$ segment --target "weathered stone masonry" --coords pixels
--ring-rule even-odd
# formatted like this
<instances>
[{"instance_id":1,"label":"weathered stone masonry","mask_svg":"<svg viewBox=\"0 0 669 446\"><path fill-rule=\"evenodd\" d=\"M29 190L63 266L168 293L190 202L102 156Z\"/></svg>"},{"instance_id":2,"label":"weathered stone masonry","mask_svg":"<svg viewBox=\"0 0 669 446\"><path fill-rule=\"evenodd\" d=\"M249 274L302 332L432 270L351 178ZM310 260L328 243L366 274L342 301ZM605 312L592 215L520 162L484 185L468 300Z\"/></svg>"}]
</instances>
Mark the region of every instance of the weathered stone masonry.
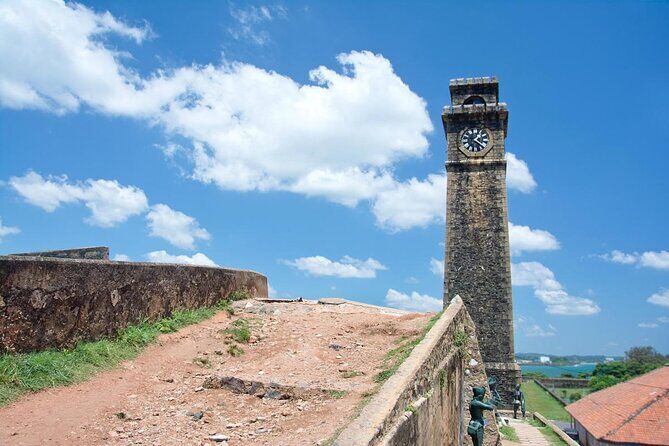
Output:
<instances>
[{"instance_id":1,"label":"weathered stone masonry","mask_svg":"<svg viewBox=\"0 0 669 446\"><path fill-rule=\"evenodd\" d=\"M69 347L81 340L92 340L115 334L119 329L144 320L153 321L170 315L173 311L213 305L236 290L245 290L253 297L267 297L267 278L257 272L210 267L75 259L33 257L0 257L0 352L22 352L54 347Z\"/></svg>"},{"instance_id":2,"label":"weathered stone masonry","mask_svg":"<svg viewBox=\"0 0 669 446\"><path fill-rule=\"evenodd\" d=\"M388 379L355 419L347 425L334 442L334 446L451 446L472 444L465 431L470 420L468 405L472 395L472 388L481 385L487 388L485 371L479 351L474 324L460 298L455 297L436 323L392 377ZM487 411L484 446L494 446L500 443L499 433L492 413ZM488 388L487 398L491 394Z\"/></svg>"},{"instance_id":3,"label":"weathered stone masonry","mask_svg":"<svg viewBox=\"0 0 669 446\"><path fill-rule=\"evenodd\" d=\"M498 101L498 83L496 78L453 79L449 85L453 105L445 107L442 117L447 140L447 212L444 287L444 301L447 302L456 295L460 295L477 327L477 334L488 376L495 376L500 382L500 394L507 403L511 401L513 388L520 378L520 371L514 357L513 320L507 209L505 143L508 119L506 104ZM470 152L463 147L461 141L462 133L470 128L486 129L490 137L490 143L481 152Z\"/></svg>"}]
</instances>

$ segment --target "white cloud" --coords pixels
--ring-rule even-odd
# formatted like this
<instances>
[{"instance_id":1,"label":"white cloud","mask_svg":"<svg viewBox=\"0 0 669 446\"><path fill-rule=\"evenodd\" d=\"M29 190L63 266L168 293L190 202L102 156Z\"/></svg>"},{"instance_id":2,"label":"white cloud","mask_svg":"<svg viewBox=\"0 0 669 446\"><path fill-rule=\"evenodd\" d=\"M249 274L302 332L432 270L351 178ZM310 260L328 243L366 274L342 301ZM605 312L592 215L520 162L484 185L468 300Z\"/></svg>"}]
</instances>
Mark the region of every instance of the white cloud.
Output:
<instances>
[{"instance_id":1,"label":"white cloud","mask_svg":"<svg viewBox=\"0 0 669 446\"><path fill-rule=\"evenodd\" d=\"M409 277L405 279L405 283L410 284L418 284L419 282L419 281L416 277L412 276Z\"/></svg>"},{"instance_id":2,"label":"white cloud","mask_svg":"<svg viewBox=\"0 0 669 446\"><path fill-rule=\"evenodd\" d=\"M245 8L237 8L234 4L230 4L230 13L237 25L228 28L229 33L235 40L247 40L258 45L265 45L270 41L269 34L262 26L265 22L270 22L277 18L285 18L287 12L285 7L279 5L265 6L267 5L255 6L249 6Z\"/></svg>"},{"instance_id":3,"label":"white cloud","mask_svg":"<svg viewBox=\"0 0 669 446\"><path fill-rule=\"evenodd\" d=\"M655 293L649 297L648 296L647 302L660 306L669 307L669 289L663 289L657 293Z\"/></svg>"},{"instance_id":4,"label":"white cloud","mask_svg":"<svg viewBox=\"0 0 669 446\"><path fill-rule=\"evenodd\" d=\"M431 258L430 261L430 271L435 275L443 277L444 273L444 261L433 258Z\"/></svg>"},{"instance_id":5,"label":"white cloud","mask_svg":"<svg viewBox=\"0 0 669 446\"><path fill-rule=\"evenodd\" d=\"M560 245L556 238L548 231L537 229L533 229L527 226L517 225L509 222L509 237L511 250L512 254L519 254L525 251L534 251L555 250L560 248Z\"/></svg>"},{"instance_id":6,"label":"white cloud","mask_svg":"<svg viewBox=\"0 0 669 446\"><path fill-rule=\"evenodd\" d=\"M669 323L669 317L664 316L656 318L658 319L656 320L661 323Z\"/></svg>"},{"instance_id":7,"label":"white cloud","mask_svg":"<svg viewBox=\"0 0 669 446\"><path fill-rule=\"evenodd\" d=\"M395 232L416 227L425 227L431 224L444 221L446 205L446 175L429 174L426 180L420 180L413 178L405 182L396 182L394 187L381 191L372 205L372 210L379 226L391 232Z\"/></svg>"},{"instance_id":8,"label":"white cloud","mask_svg":"<svg viewBox=\"0 0 669 446\"><path fill-rule=\"evenodd\" d=\"M314 276L332 276L342 278L376 278L376 271L388 269L383 265L372 257L365 260L356 259L349 256L345 256L338 261L334 261L322 256L301 257L291 261L282 261L286 264Z\"/></svg>"},{"instance_id":9,"label":"white cloud","mask_svg":"<svg viewBox=\"0 0 669 446\"><path fill-rule=\"evenodd\" d=\"M528 319L522 316L519 316L516 322L516 326L519 331L526 337L549 337L553 336L557 333L557 329L549 323L547 328L542 328L539 324L535 323L530 319Z\"/></svg>"},{"instance_id":10,"label":"white cloud","mask_svg":"<svg viewBox=\"0 0 669 446\"><path fill-rule=\"evenodd\" d=\"M289 188L293 192L301 193L307 196L319 196L324 197L336 203L355 208L361 200L374 200L385 191L396 190L400 185L387 173L379 174L371 171L363 172L357 166L343 171L334 172L328 169L313 170L298 180Z\"/></svg>"},{"instance_id":11,"label":"white cloud","mask_svg":"<svg viewBox=\"0 0 669 446\"><path fill-rule=\"evenodd\" d=\"M110 227L125 221L130 217L144 212L148 205L147 198L142 190L133 186L122 186L116 180L89 179L84 182L69 183L66 176L44 178L39 174L31 171L21 177L10 177L9 185L29 203L39 207L48 212L52 212L64 204L82 202L90 209L91 215L85 219L90 224L103 227Z\"/></svg>"},{"instance_id":12,"label":"white cloud","mask_svg":"<svg viewBox=\"0 0 669 446\"><path fill-rule=\"evenodd\" d=\"M396 163L405 159L426 157L429 136L433 129L424 100L404 83L384 56L364 50L338 54L339 72L321 65L309 72L309 82L301 84L286 76L248 64L224 60L218 65L192 65L157 71L143 77L123 64L128 54L111 47L104 35L117 34L141 42L151 33L146 25L134 26L81 5L59 1L35 0L29 2L7 1L0 6L0 88L0 106L12 108L37 108L59 113L73 112L84 106L98 112L135 118L161 127L170 138L186 139L179 150L189 160L192 178L227 190L248 191L284 190L311 196L319 196L350 207L368 200L379 226L393 232L443 222L445 211L445 174L430 174L424 179L399 180L392 175ZM253 27L286 14L282 7L254 6L241 9L231 6L231 12L239 25ZM509 152L507 178L509 188L529 193L536 185L526 164ZM173 157L177 146L169 141L165 147L166 157ZM57 195L44 206L62 202Z\"/></svg>"},{"instance_id":13,"label":"white cloud","mask_svg":"<svg viewBox=\"0 0 669 446\"><path fill-rule=\"evenodd\" d=\"M0 3L0 58L3 62L0 71L0 105L11 108L35 108L54 111L59 113L77 110L81 103L85 103L105 113L125 113L128 109L126 102L136 96L136 75L119 63L124 54L106 47L103 36L114 34L132 39L138 44L150 34L148 26L134 27L117 20L109 13L96 13L86 7L76 3L65 3L59 0L28 1L9 0Z\"/></svg>"},{"instance_id":14,"label":"white cloud","mask_svg":"<svg viewBox=\"0 0 669 446\"><path fill-rule=\"evenodd\" d=\"M517 158L514 153L507 152L505 157L507 161L507 186L511 189L517 190L524 193L530 193L536 188L537 184L529 170L526 162Z\"/></svg>"},{"instance_id":15,"label":"white cloud","mask_svg":"<svg viewBox=\"0 0 669 446\"><path fill-rule=\"evenodd\" d=\"M511 270L512 274L512 282L514 286L529 286L533 288L535 296L541 300L546 307L546 311L551 314L566 315L591 315L600 312L600 308L593 300L569 295L563 288L561 284L556 280L552 271L539 262L521 262L512 264Z\"/></svg>"},{"instance_id":16,"label":"white cloud","mask_svg":"<svg viewBox=\"0 0 669 446\"><path fill-rule=\"evenodd\" d=\"M20 229L18 227L4 226L3 227L2 220L0 217L0 241L1 243L4 236L16 234L20 233Z\"/></svg>"},{"instance_id":17,"label":"white cloud","mask_svg":"<svg viewBox=\"0 0 669 446\"><path fill-rule=\"evenodd\" d=\"M122 254L116 254L113 258L112 260L117 261L122 261L127 262L131 261L131 259L128 255Z\"/></svg>"},{"instance_id":18,"label":"white cloud","mask_svg":"<svg viewBox=\"0 0 669 446\"><path fill-rule=\"evenodd\" d=\"M276 289L275 289L270 285L268 283L268 297L271 298L276 298L278 297L278 293Z\"/></svg>"},{"instance_id":19,"label":"white cloud","mask_svg":"<svg viewBox=\"0 0 669 446\"><path fill-rule=\"evenodd\" d=\"M388 289L385 300L386 304L391 307L409 311L426 312L437 312L442 310L443 306L443 301L428 295L422 295L414 291L409 295L400 292L393 289Z\"/></svg>"},{"instance_id":20,"label":"white cloud","mask_svg":"<svg viewBox=\"0 0 669 446\"><path fill-rule=\"evenodd\" d=\"M187 249L195 249L195 243L196 239L207 240L211 238L210 234L204 229L200 227L196 219L181 212L172 209L163 203L152 206L146 217L148 221L147 225L150 230L150 235L165 239L173 245L180 248Z\"/></svg>"},{"instance_id":21,"label":"white cloud","mask_svg":"<svg viewBox=\"0 0 669 446\"><path fill-rule=\"evenodd\" d=\"M669 251L663 251L656 252L652 251L642 253L639 260L640 265L651 268L665 270L669 270Z\"/></svg>"},{"instance_id":22,"label":"white cloud","mask_svg":"<svg viewBox=\"0 0 669 446\"><path fill-rule=\"evenodd\" d=\"M660 326L656 323L652 323L642 322L638 324L638 327L643 328L647 328L652 329L657 328Z\"/></svg>"},{"instance_id":23,"label":"white cloud","mask_svg":"<svg viewBox=\"0 0 669 446\"><path fill-rule=\"evenodd\" d=\"M627 253L617 250L612 250L614 251L597 256L603 259L611 262L630 265L635 264L640 267L645 267L663 270L669 270L669 251L648 251L641 253L636 252L632 253Z\"/></svg>"},{"instance_id":24,"label":"white cloud","mask_svg":"<svg viewBox=\"0 0 669 446\"><path fill-rule=\"evenodd\" d=\"M156 263L167 263L191 265L210 266L214 267L219 265L205 255L199 252L191 256L183 255L172 255L163 250L146 253L146 257L149 262Z\"/></svg>"},{"instance_id":25,"label":"white cloud","mask_svg":"<svg viewBox=\"0 0 669 446\"><path fill-rule=\"evenodd\" d=\"M635 264L638 260L638 254L628 254L618 250L614 250L609 253L603 254L598 257L602 258L602 259L616 263L625 264Z\"/></svg>"}]
</instances>

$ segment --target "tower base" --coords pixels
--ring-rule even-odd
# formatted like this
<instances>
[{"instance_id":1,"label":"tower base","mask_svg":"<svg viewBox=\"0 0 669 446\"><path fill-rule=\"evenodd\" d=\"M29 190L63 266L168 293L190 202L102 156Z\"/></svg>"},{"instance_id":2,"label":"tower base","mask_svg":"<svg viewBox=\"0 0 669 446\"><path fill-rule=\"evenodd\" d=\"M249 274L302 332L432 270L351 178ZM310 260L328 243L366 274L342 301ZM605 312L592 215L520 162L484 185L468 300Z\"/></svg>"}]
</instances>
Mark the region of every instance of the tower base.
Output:
<instances>
[{"instance_id":1,"label":"tower base","mask_svg":"<svg viewBox=\"0 0 669 446\"><path fill-rule=\"evenodd\" d=\"M521 383L521 371L520 367L516 362L498 363L485 363L485 367L488 378L495 377L498 383L497 390L501 397L502 401L502 408L512 408L514 397L514 393L516 385Z\"/></svg>"}]
</instances>

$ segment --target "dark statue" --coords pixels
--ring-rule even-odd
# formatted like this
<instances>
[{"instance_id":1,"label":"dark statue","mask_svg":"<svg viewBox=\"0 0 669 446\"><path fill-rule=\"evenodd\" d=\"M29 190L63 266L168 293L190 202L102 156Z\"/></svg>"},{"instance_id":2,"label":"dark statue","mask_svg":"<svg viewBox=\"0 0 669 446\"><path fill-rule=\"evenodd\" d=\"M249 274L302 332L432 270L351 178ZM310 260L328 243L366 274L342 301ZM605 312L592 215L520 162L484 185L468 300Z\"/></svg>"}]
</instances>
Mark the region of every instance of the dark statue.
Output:
<instances>
[{"instance_id":1,"label":"dark statue","mask_svg":"<svg viewBox=\"0 0 669 446\"><path fill-rule=\"evenodd\" d=\"M485 410L494 410L494 406L489 401L484 403L483 399L486 391L484 387L473 387L473 394L474 396L470 403L469 408L471 419L467 428L467 432L470 436L472 438L473 446L482 446L483 442L485 421L483 415Z\"/></svg>"},{"instance_id":2,"label":"dark statue","mask_svg":"<svg viewBox=\"0 0 669 446\"><path fill-rule=\"evenodd\" d=\"M522 392L520 384L517 384L514 392L513 409L514 415L514 419L518 418L517 417L517 412L520 407L522 416L524 419L526 414L526 409L524 393Z\"/></svg>"},{"instance_id":3,"label":"dark statue","mask_svg":"<svg viewBox=\"0 0 669 446\"><path fill-rule=\"evenodd\" d=\"M500 395L498 391L497 390L497 386L498 382L496 377L495 376L491 376L488 380L488 384L490 388L492 397L491 400L492 404L496 407L500 407L502 403L502 400Z\"/></svg>"}]
</instances>

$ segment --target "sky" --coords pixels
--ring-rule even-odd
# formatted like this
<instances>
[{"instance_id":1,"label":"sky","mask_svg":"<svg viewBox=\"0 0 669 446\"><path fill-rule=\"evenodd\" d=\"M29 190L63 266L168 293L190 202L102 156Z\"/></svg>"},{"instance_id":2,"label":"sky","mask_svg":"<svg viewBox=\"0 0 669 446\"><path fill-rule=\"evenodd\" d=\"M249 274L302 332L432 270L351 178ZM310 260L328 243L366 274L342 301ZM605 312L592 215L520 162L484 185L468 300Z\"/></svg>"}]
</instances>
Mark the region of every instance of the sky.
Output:
<instances>
[{"instance_id":1,"label":"sky","mask_svg":"<svg viewBox=\"0 0 669 446\"><path fill-rule=\"evenodd\" d=\"M191 263L249 269L267 274L273 296L314 298L334 296L411 310L434 311L441 307L444 246L445 186L445 140L440 114L449 101L448 79L495 75L500 81L500 100L508 104L507 170L516 350L520 352L619 355L632 346L649 345L669 354L669 179L665 162L669 146L669 3L665 2L252 2L102 1L75 3L52 0L0 0L0 253L106 245L115 260Z\"/></svg>"}]
</instances>

